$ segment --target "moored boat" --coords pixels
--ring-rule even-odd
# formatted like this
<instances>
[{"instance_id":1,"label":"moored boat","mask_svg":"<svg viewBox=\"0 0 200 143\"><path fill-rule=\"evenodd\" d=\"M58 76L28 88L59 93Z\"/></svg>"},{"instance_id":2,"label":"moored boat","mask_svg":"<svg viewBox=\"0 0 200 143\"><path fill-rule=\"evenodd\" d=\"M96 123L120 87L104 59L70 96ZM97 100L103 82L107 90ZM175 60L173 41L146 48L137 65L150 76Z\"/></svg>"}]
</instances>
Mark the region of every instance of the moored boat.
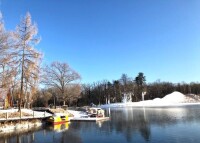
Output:
<instances>
[{"instance_id":1,"label":"moored boat","mask_svg":"<svg viewBox=\"0 0 200 143\"><path fill-rule=\"evenodd\" d=\"M47 123L54 124L54 125L59 124L60 124L64 123L69 122L69 118L67 114L59 113L55 113L55 114L47 119Z\"/></svg>"},{"instance_id":2,"label":"moored boat","mask_svg":"<svg viewBox=\"0 0 200 143\"><path fill-rule=\"evenodd\" d=\"M100 108L92 107L93 108L89 108L87 112L88 116L91 117L101 118L105 117L105 115L104 110Z\"/></svg>"},{"instance_id":3,"label":"moored boat","mask_svg":"<svg viewBox=\"0 0 200 143\"><path fill-rule=\"evenodd\" d=\"M87 111L87 116L81 116L75 117L69 120L72 121L97 121L95 122L101 121L105 121L110 119L109 117L105 117L105 113L103 109L94 107L90 108L88 108Z\"/></svg>"}]
</instances>

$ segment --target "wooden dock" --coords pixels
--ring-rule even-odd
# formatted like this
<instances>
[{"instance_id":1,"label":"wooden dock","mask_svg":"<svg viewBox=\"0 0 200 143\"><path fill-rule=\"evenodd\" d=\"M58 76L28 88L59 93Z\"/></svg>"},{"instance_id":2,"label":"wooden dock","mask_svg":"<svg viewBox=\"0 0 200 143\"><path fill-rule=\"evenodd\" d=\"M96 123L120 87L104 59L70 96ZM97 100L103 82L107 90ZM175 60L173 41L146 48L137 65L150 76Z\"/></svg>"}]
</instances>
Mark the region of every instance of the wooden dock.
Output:
<instances>
[{"instance_id":1,"label":"wooden dock","mask_svg":"<svg viewBox=\"0 0 200 143\"><path fill-rule=\"evenodd\" d=\"M32 111L32 113L28 116L23 116L21 112L20 111L20 115L13 117L9 115L13 113L6 112L2 114L4 114L4 116L0 118L0 123L9 122L15 122L24 120L28 120L41 119L39 120L45 119L51 116L52 116L52 115L46 112L41 112L39 115L37 111Z\"/></svg>"},{"instance_id":2,"label":"wooden dock","mask_svg":"<svg viewBox=\"0 0 200 143\"><path fill-rule=\"evenodd\" d=\"M111 119L108 117L97 117L99 118L95 117L87 117L89 118L83 117L76 117L72 118L69 120L73 122L74 121L80 121L91 122L104 121Z\"/></svg>"},{"instance_id":3,"label":"wooden dock","mask_svg":"<svg viewBox=\"0 0 200 143\"><path fill-rule=\"evenodd\" d=\"M0 118L0 124L1 122L14 121L26 120L39 119L45 119L51 116L37 116L39 117L36 116L34 117L21 117L9 118L5 119L7 118Z\"/></svg>"}]
</instances>

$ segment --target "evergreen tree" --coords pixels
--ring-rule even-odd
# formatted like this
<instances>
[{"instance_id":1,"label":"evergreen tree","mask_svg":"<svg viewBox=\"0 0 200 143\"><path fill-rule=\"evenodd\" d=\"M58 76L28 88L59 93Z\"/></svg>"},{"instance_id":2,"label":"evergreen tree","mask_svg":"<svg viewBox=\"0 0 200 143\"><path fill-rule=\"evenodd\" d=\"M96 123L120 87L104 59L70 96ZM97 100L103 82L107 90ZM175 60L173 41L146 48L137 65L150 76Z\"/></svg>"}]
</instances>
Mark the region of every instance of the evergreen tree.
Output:
<instances>
[{"instance_id":1,"label":"evergreen tree","mask_svg":"<svg viewBox=\"0 0 200 143\"><path fill-rule=\"evenodd\" d=\"M137 101L139 97L140 98L141 95L142 97L142 92L144 91L144 87L146 83L144 82L146 82L146 78L142 72L140 72L139 71L138 76L135 77L135 82L137 86L136 96L137 100L136 98Z\"/></svg>"}]
</instances>

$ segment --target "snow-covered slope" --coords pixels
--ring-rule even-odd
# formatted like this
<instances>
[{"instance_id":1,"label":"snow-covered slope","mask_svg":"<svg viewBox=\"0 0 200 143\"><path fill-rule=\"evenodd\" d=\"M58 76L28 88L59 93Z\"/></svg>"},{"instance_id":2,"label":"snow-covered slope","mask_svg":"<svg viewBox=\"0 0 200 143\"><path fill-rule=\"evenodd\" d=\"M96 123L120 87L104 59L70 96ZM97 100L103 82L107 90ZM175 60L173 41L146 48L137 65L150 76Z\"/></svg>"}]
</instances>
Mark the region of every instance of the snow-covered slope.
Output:
<instances>
[{"instance_id":1,"label":"snow-covered slope","mask_svg":"<svg viewBox=\"0 0 200 143\"><path fill-rule=\"evenodd\" d=\"M122 103L116 103L104 105L101 105L102 108L111 107L124 107L131 106L140 107L144 106L149 107L160 106L158 107L163 106L178 106L187 105L196 104L200 104L200 102L195 101L196 102L191 103L191 98L179 92L176 91L172 93L167 95L163 98L156 98L152 100L141 101L139 102ZM192 100L194 101L194 99Z\"/></svg>"}]
</instances>

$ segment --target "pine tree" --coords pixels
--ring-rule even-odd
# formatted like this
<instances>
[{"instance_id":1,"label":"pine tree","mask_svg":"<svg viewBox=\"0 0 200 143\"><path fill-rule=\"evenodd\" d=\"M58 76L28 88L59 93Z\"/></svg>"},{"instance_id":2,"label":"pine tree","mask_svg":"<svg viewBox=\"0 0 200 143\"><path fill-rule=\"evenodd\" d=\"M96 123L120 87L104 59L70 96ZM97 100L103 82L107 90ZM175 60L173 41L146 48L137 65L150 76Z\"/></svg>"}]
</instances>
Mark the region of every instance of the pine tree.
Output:
<instances>
[{"instance_id":1,"label":"pine tree","mask_svg":"<svg viewBox=\"0 0 200 143\"><path fill-rule=\"evenodd\" d=\"M146 78L142 72L139 72L137 77L135 77L135 81L137 86L137 95L135 96L139 96L142 95L143 89L144 91L144 87L146 80Z\"/></svg>"}]
</instances>

